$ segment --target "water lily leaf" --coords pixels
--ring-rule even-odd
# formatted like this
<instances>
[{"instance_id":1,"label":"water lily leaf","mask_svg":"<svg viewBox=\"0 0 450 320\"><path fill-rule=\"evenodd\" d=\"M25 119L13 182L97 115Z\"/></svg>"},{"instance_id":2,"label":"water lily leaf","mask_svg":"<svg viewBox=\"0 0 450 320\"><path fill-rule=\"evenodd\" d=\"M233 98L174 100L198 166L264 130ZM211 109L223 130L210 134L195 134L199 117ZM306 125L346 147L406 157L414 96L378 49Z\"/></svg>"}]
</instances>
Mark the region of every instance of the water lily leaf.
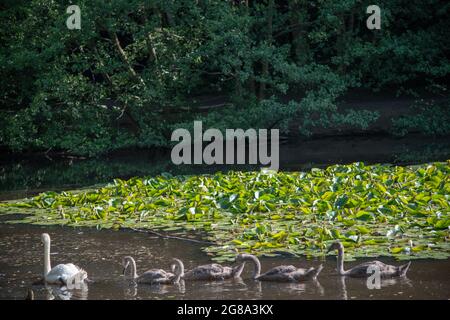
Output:
<instances>
[{"instance_id":1,"label":"water lily leaf","mask_svg":"<svg viewBox=\"0 0 450 320\"><path fill-rule=\"evenodd\" d=\"M361 234L366 234L370 233L370 231L367 227L361 226L356 226L356 227Z\"/></svg>"},{"instance_id":2,"label":"water lily leaf","mask_svg":"<svg viewBox=\"0 0 450 320\"><path fill-rule=\"evenodd\" d=\"M348 201L349 200L348 196L344 194L344 195L338 197L335 202L334 205L335 207L339 209L343 208Z\"/></svg>"},{"instance_id":3,"label":"water lily leaf","mask_svg":"<svg viewBox=\"0 0 450 320\"><path fill-rule=\"evenodd\" d=\"M438 229L447 229L450 225L450 219L440 219L442 220L438 220L434 225L435 228Z\"/></svg>"},{"instance_id":4,"label":"water lily leaf","mask_svg":"<svg viewBox=\"0 0 450 320\"><path fill-rule=\"evenodd\" d=\"M402 247L395 247L390 249L391 253L396 254L403 252L404 248Z\"/></svg>"},{"instance_id":5,"label":"water lily leaf","mask_svg":"<svg viewBox=\"0 0 450 320\"><path fill-rule=\"evenodd\" d=\"M356 219L363 220L372 220L373 218L372 214L368 212L364 211L359 211L356 215Z\"/></svg>"}]
</instances>

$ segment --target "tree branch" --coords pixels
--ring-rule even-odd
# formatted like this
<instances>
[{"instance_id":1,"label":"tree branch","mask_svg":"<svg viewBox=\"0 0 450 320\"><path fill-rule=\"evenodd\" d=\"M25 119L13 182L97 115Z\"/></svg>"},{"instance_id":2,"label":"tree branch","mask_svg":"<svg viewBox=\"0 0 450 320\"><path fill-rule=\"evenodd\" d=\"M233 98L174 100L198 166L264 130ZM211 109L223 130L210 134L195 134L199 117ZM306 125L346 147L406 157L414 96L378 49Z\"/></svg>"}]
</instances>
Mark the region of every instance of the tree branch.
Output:
<instances>
[{"instance_id":1,"label":"tree branch","mask_svg":"<svg viewBox=\"0 0 450 320\"><path fill-rule=\"evenodd\" d=\"M144 81L136 72L129 61L125 51L123 49L117 35L114 31L113 36L114 41L117 49L122 60L127 66L128 70L133 77L144 86L146 86L145 82Z\"/></svg>"}]
</instances>

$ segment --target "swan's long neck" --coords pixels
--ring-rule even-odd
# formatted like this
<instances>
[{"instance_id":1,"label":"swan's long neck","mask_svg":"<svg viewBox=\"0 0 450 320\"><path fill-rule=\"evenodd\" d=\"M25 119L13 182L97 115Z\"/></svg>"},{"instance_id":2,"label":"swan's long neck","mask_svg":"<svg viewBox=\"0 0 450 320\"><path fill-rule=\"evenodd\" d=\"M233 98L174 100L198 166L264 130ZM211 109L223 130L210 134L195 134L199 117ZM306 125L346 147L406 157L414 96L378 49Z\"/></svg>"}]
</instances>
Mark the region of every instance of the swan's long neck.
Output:
<instances>
[{"instance_id":1,"label":"swan's long neck","mask_svg":"<svg viewBox=\"0 0 450 320\"><path fill-rule=\"evenodd\" d=\"M131 273L131 278L134 279L138 278L137 272L136 269L136 263L134 259L132 258L129 259L130 263Z\"/></svg>"},{"instance_id":2,"label":"swan's long neck","mask_svg":"<svg viewBox=\"0 0 450 320\"><path fill-rule=\"evenodd\" d=\"M241 274L245 266L245 261L239 265L232 268L232 273L233 277L240 277Z\"/></svg>"},{"instance_id":3,"label":"swan's long neck","mask_svg":"<svg viewBox=\"0 0 450 320\"><path fill-rule=\"evenodd\" d=\"M178 259L174 259L175 262L177 266L175 269L175 274L174 283L178 283L180 280L184 275L184 265L182 261Z\"/></svg>"},{"instance_id":4,"label":"swan's long neck","mask_svg":"<svg viewBox=\"0 0 450 320\"><path fill-rule=\"evenodd\" d=\"M337 265L337 270L340 276L341 275L345 275L344 264L344 249L342 246L337 249L338 250Z\"/></svg>"},{"instance_id":5,"label":"swan's long neck","mask_svg":"<svg viewBox=\"0 0 450 320\"><path fill-rule=\"evenodd\" d=\"M248 260L252 261L254 265L254 269L252 277L254 279L260 276L261 270L261 264L259 260L256 256L252 255L247 255L245 258Z\"/></svg>"},{"instance_id":6,"label":"swan's long neck","mask_svg":"<svg viewBox=\"0 0 450 320\"><path fill-rule=\"evenodd\" d=\"M46 239L44 242L44 278L45 278L51 269L50 254L50 239Z\"/></svg>"}]
</instances>

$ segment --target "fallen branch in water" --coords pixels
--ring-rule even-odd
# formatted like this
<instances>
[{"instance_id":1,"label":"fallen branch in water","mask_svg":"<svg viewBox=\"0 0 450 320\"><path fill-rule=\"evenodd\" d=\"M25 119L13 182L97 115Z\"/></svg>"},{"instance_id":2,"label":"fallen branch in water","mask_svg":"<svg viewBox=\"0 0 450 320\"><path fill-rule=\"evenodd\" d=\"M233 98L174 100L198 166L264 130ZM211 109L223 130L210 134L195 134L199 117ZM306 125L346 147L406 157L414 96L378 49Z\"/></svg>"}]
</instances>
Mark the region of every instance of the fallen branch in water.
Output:
<instances>
[{"instance_id":1,"label":"fallen branch in water","mask_svg":"<svg viewBox=\"0 0 450 320\"><path fill-rule=\"evenodd\" d=\"M180 240L185 241L196 243L207 244L211 245L214 244L213 242L201 240L187 238L175 236L165 235L155 231L151 230L145 230L133 228L129 228L132 230L138 232L151 234L157 236L161 238L170 239Z\"/></svg>"}]
</instances>

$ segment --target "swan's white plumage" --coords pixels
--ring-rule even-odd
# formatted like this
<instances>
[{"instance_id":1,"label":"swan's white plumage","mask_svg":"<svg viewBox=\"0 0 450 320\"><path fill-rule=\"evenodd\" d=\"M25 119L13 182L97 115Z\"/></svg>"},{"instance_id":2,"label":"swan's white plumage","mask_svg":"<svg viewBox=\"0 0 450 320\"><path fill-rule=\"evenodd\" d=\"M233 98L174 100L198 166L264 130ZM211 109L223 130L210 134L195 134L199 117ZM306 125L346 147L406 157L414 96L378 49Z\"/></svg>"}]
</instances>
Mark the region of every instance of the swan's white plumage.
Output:
<instances>
[{"instance_id":1,"label":"swan's white plumage","mask_svg":"<svg viewBox=\"0 0 450 320\"><path fill-rule=\"evenodd\" d=\"M85 271L71 263L67 264L60 264L52 268L45 277L45 282L52 284L62 284L60 283L67 284L68 280L74 277L78 274L81 273L79 280L84 280L88 277Z\"/></svg>"}]
</instances>

